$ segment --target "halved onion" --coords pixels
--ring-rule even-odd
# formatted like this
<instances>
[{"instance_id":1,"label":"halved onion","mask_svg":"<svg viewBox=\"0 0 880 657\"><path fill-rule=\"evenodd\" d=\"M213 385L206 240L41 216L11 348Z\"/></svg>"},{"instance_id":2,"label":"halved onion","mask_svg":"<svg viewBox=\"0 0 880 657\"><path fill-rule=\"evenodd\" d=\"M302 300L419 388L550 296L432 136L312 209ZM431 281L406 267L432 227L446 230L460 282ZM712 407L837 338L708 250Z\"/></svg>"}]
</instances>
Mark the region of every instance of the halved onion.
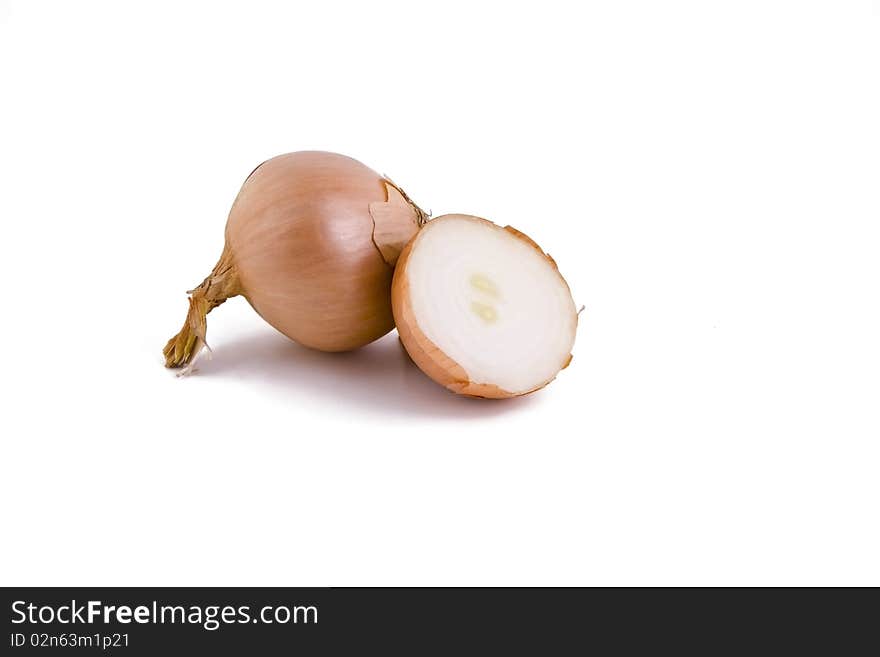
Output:
<instances>
[{"instance_id":1,"label":"halved onion","mask_svg":"<svg viewBox=\"0 0 880 657\"><path fill-rule=\"evenodd\" d=\"M546 386L570 361L579 317L569 289L552 258L524 234L509 226L503 228L482 218L452 213L430 220L405 247L397 263L392 286L392 309L401 341L414 362L433 380L456 393L477 397L504 398L526 394Z\"/></svg>"}]
</instances>

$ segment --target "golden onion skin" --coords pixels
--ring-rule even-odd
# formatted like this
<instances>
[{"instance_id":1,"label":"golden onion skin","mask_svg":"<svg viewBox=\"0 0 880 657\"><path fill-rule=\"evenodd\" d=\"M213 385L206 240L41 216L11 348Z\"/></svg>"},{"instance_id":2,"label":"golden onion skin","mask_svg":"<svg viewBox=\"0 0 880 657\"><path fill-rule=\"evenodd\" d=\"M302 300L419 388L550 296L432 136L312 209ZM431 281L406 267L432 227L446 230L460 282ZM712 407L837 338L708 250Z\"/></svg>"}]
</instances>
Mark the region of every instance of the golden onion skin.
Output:
<instances>
[{"instance_id":1,"label":"golden onion skin","mask_svg":"<svg viewBox=\"0 0 880 657\"><path fill-rule=\"evenodd\" d=\"M389 332L394 326L390 300L390 289L393 272L372 241L373 225L368 204L386 201L384 178L366 166L346 156L316 152L301 152L276 157L261 165L245 182L231 210L225 232L244 295L259 314L273 327L302 345L326 351L343 351L363 346Z\"/></svg>"}]
</instances>

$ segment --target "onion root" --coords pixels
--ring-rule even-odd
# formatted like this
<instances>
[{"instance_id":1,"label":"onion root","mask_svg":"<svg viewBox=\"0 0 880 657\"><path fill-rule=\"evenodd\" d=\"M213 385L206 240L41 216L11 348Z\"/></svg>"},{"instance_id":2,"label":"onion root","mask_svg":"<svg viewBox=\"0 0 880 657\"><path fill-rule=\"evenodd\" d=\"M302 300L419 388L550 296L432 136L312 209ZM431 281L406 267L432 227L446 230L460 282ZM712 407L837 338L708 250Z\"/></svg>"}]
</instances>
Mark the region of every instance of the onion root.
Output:
<instances>
[{"instance_id":1,"label":"onion root","mask_svg":"<svg viewBox=\"0 0 880 657\"><path fill-rule=\"evenodd\" d=\"M229 299L242 293L239 280L229 250L225 248L220 259L208 277L197 287L189 291L189 309L183 326L179 332L169 340L163 350L166 368L174 368L189 366L181 374L188 373L203 348L209 348L206 341L207 322L206 317L209 312Z\"/></svg>"}]
</instances>

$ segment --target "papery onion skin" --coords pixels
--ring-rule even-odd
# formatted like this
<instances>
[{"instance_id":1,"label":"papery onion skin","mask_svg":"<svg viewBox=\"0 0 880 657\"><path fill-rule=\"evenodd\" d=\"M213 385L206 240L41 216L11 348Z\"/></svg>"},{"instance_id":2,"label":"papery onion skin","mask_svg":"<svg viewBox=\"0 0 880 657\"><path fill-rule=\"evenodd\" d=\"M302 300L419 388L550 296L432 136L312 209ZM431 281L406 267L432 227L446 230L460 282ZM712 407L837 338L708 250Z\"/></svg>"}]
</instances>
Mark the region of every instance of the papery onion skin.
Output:
<instances>
[{"instance_id":1,"label":"papery onion skin","mask_svg":"<svg viewBox=\"0 0 880 657\"><path fill-rule=\"evenodd\" d=\"M457 362L445 353L421 330L412 308L407 270L408 261L417 241L415 236L401 252L394 273L392 287L392 307L398 333L405 350L416 365L432 380L457 394L470 397L493 399L505 399L529 394L541 389L553 380L554 376L526 391L512 392L491 383L482 383L471 381L465 369ZM551 256L542 250L539 245L525 234L510 226L504 226L505 230L538 252L558 272L558 266ZM495 225L486 219L469 215L442 215L431 221L441 221L445 218L463 219ZM573 357L570 353L559 371L568 367ZM568 290L568 286L560 273L559 278ZM578 318L575 314L575 327Z\"/></svg>"},{"instance_id":2,"label":"papery onion skin","mask_svg":"<svg viewBox=\"0 0 880 657\"><path fill-rule=\"evenodd\" d=\"M303 345L325 351L345 351L368 344L394 328L390 297L393 267L401 250L428 217L398 187L371 169L347 156L317 151L304 151L278 156L263 163L247 178L234 202L227 221L225 250L213 272L198 288L191 290L190 309L184 328L165 346L166 367L188 366L205 343L205 314L228 298L241 293L262 318L285 335Z\"/></svg>"}]
</instances>

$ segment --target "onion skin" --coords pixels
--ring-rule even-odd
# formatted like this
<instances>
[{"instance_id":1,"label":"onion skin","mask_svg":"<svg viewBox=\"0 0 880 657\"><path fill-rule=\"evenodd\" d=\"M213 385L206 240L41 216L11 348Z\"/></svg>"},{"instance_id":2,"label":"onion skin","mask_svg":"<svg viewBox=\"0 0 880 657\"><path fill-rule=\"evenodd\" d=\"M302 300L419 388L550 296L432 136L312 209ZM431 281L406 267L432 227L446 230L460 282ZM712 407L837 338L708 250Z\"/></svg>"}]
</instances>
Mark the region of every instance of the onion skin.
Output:
<instances>
[{"instance_id":1,"label":"onion skin","mask_svg":"<svg viewBox=\"0 0 880 657\"><path fill-rule=\"evenodd\" d=\"M259 165L246 180L234 202L227 221L225 250L211 275L191 293L190 310L182 331L168 342L164 351L168 368L189 365L205 343L205 315L228 298L241 293L263 319L286 336L307 347L328 351L344 351L363 346L389 332L394 326L390 297L393 269L401 249L428 217L393 183L354 159L333 153L306 151L278 156Z\"/></svg>"},{"instance_id":2,"label":"onion skin","mask_svg":"<svg viewBox=\"0 0 880 657\"><path fill-rule=\"evenodd\" d=\"M470 397L496 399L502 399L520 396L537 391L551 382L552 378L529 390L517 393L505 390L494 384L472 382L464 368L451 358L423 333L419 326L412 309L407 271L407 263L417 241L417 235L405 247L399 257L393 278L392 289L392 305L398 333L405 350L416 365L430 378L454 393ZM538 252L558 271L557 263L525 234L510 226L503 228ZM432 220L437 222L445 217L466 218L475 221L492 223L485 219L468 215L445 215ZM565 369L573 359L570 355L561 369Z\"/></svg>"}]
</instances>

